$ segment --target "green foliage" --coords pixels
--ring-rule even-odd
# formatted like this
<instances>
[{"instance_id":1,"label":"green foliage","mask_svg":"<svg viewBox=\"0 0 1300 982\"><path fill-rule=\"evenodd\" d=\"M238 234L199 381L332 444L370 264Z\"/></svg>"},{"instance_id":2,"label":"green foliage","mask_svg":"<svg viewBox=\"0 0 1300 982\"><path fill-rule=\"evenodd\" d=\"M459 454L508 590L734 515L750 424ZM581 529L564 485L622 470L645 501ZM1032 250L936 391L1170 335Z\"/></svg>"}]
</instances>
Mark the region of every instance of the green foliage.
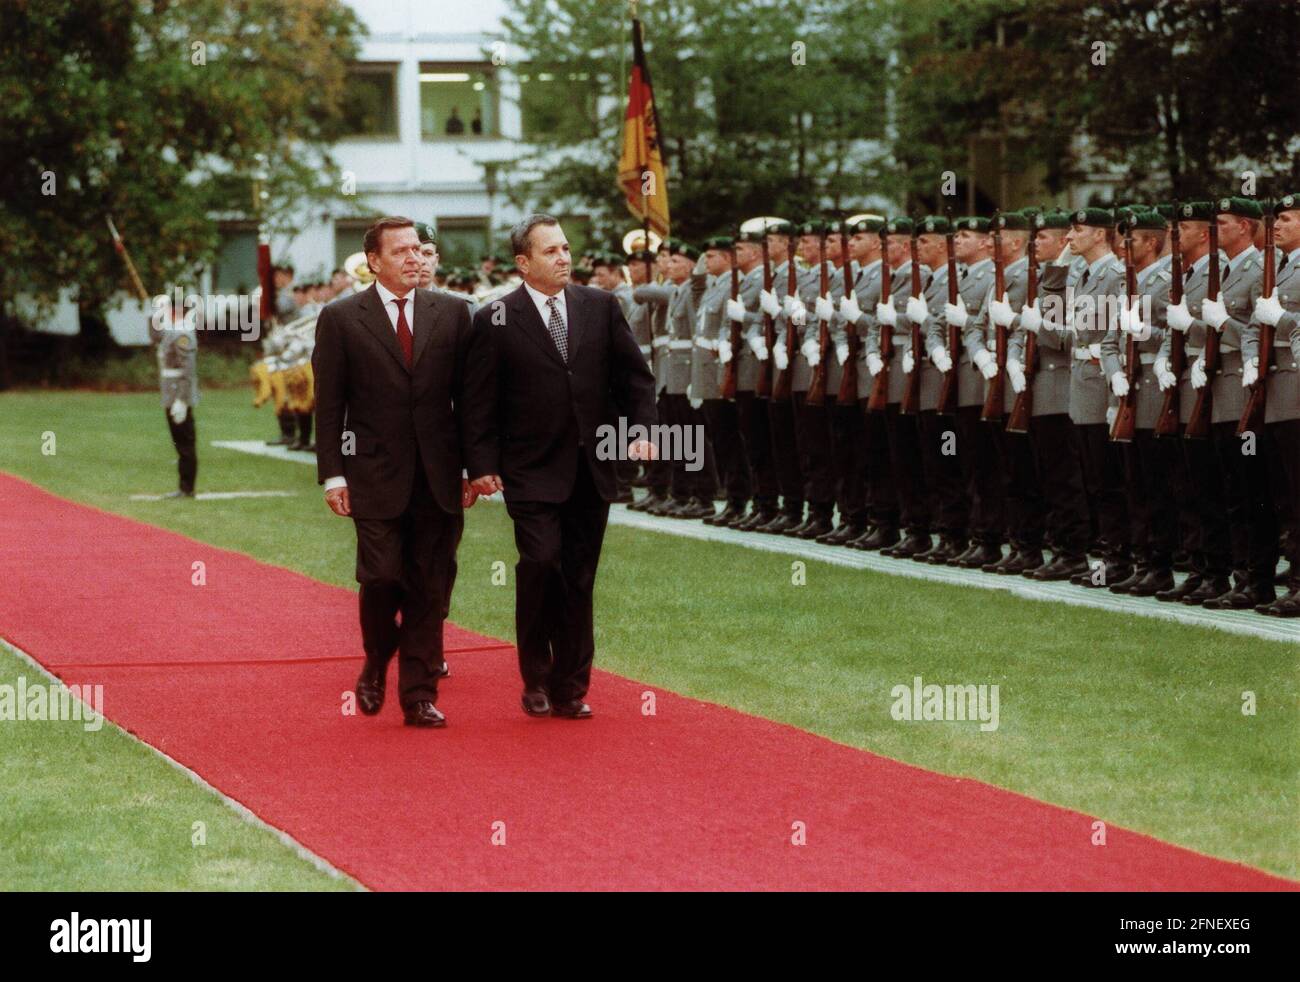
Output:
<instances>
[{"instance_id":1,"label":"green foliage","mask_svg":"<svg viewBox=\"0 0 1300 982\"><path fill-rule=\"evenodd\" d=\"M0 6L0 158L6 162L0 176L0 297L23 293L47 301L75 282L83 310L95 310L117 290L130 288L121 259L113 251L103 216L111 214L125 237L147 290L187 276L213 257L217 242L214 208L235 218L252 213L251 193L231 199L232 179L252 175L259 154L266 155L268 221L273 231L289 232L288 212L331 192L327 179L333 168L324 149L338 136L346 66L356 52L360 22L342 0L192 0L143 4L128 0L21 0Z\"/></svg>"}]
</instances>

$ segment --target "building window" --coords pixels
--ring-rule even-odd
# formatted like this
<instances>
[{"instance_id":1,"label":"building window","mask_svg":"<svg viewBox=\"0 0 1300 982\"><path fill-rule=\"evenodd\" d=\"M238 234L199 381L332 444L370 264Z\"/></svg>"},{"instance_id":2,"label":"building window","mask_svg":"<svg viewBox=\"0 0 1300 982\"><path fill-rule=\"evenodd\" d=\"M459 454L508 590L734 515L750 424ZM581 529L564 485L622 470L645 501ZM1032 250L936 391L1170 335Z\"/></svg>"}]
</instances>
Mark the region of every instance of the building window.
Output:
<instances>
[{"instance_id":1,"label":"building window","mask_svg":"<svg viewBox=\"0 0 1300 982\"><path fill-rule=\"evenodd\" d=\"M490 251L489 244L488 218L484 217L442 218L437 222L438 248L440 259L440 268L444 271L454 267L478 270L481 256Z\"/></svg>"},{"instance_id":2,"label":"building window","mask_svg":"<svg viewBox=\"0 0 1300 982\"><path fill-rule=\"evenodd\" d=\"M347 134L354 137L398 137L397 86L397 65L366 63L349 67L343 109Z\"/></svg>"},{"instance_id":3,"label":"building window","mask_svg":"<svg viewBox=\"0 0 1300 982\"><path fill-rule=\"evenodd\" d=\"M353 254L361 251L366 230L372 224L372 220L352 219L340 219L335 222L335 258L334 267L342 268L345 260Z\"/></svg>"},{"instance_id":4,"label":"building window","mask_svg":"<svg viewBox=\"0 0 1300 982\"><path fill-rule=\"evenodd\" d=\"M219 243L216 257L211 267L212 289L214 293L249 295L258 284L257 265L257 234L255 226L245 223L224 223L219 226Z\"/></svg>"},{"instance_id":5,"label":"building window","mask_svg":"<svg viewBox=\"0 0 1300 982\"><path fill-rule=\"evenodd\" d=\"M597 95L600 80L593 82L592 76L584 72L546 72L526 66L519 76L522 138L530 142L541 136L560 143L585 139L598 132Z\"/></svg>"},{"instance_id":6,"label":"building window","mask_svg":"<svg viewBox=\"0 0 1300 982\"><path fill-rule=\"evenodd\" d=\"M421 133L424 140L467 139L499 136L497 85L496 77L489 66L469 64L423 63L419 73Z\"/></svg>"}]
</instances>

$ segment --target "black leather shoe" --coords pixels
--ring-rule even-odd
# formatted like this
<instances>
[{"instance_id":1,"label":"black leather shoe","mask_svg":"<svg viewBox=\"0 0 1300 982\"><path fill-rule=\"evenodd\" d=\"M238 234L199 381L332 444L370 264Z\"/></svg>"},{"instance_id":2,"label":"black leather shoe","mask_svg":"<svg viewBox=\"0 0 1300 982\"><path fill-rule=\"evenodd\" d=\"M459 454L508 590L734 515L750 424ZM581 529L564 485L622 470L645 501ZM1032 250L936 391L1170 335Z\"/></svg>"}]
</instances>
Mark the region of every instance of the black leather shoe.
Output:
<instances>
[{"instance_id":1,"label":"black leather shoe","mask_svg":"<svg viewBox=\"0 0 1300 982\"><path fill-rule=\"evenodd\" d=\"M826 515L821 515L810 519L802 531L788 533L798 538L806 540L815 539L832 531L832 523L830 517Z\"/></svg>"},{"instance_id":2,"label":"black leather shoe","mask_svg":"<svg viewBox=\"0 0 1300 982\"><path fill-rule=\"evenodd\" d=\"M804 530L814 521L814 515L810 512L807 516L796 524L782 531L786 536L799 537Z\"/></svg>"},{"instance_id":3,"label":"black leather shoe","mask_svg":"<svg viewBox=\"0 0 1300 982\"><path fill-rule=\"evenodd\" d=\"M954 564L961 568L976 569L1002 561L1001 545L996 545L980 543L974 546L966 551Z\"/></svg>"},{"instance_id":4,"label":"black leather shoe","mask_svg":"<svg viewBox=\"0 0 1300 982\"><path fill-rule=\"evenodd\" d=\"M1089 588L1099 589L1108 588L1112 585L1127 580L1132 576L1133 569L1129 564L1111 563L1105 563L1100 576L1089 576L1082 585Z\"/></svg>"},{"instance_id":5,"label":"black leather shoe","mask_svg":"<svg viewBox=\"0 0 1300 982\"><path fill-rule=\"evenodd\" d=\"M745 502L728 502L725 508L721 511L704 517L704 524L714 526L721 526L728 525L733 521L743 518L745 513Z\"/></svg>"},{"instance_id":6,"label":"black leather shoe","mask_svg":"<svg viewBox=\"0 0 1300 982\"><path fill-rule=\"evenodd\" d=\"M864 551L879 551L893 547L900 542L900 535L898 529L876 526L868 531L865 535L853 540L848 543L848 547Z\"/></svg>"},{"instance_id":7,"label":"black leather shoe","mask_svg":"<svg viewBox=\"0 0 1300 982\"><path fill-rule=\"evenodd\" d=\"M950 559L954 559L963 553L967 547L964 539L945 538L941 537L939 545L924 561L932 565L947 565ZM914 561L920 557L913 557Z\"/></svg>"},{"instance_id":8,"label":"black leather shoe","mask_svg":"<svg viewBox=\"0 0 1300 982\"><path fill-rule=\"evenodd\" d=\"M994 562L988 563L980 567L983 572L1001 575L1018 575L1024 572L1035 558L1035 554L1032 550L1018 549L1013 547L1006 556ZM1036 554L1038 566L1042 565L1041 549Z\"/></svg>"},{"instance_id":9,"label":"black leather shoe","mask_svg":"<svg viewBox=\"0 0 1300 982\"><path fill-rule=\"evenodd\" d=\"M1252 609L1259 606L1266 606L1276 601L1276 591L1274 586L1267 584L1249 584L1207 601L1201 605L1210 610L1237 610Z\"/></svg>"},{"instance_id":10,"label":"black leather shoe","mask_svg":"<svg viewBox=\"0 0 1300 982\"><path fill-rule=\"evenodd\" d=\"M1277 616L1283 618L1295 618L1300 617L1300 590L1295 590L1290 593L1268 605L1265 611L1271 616Z\"/></svg>"},{"instance_id":11,"label":"black leather shoe","mask_svg":"<svg viewBox=\"0 0 1300 982\"><path fill-rule=\"evenodd\" d=\"M1191 573L1184 581L1181 586L1176 586L1156 593L1155 598L1162 602L1181 602L1182 598L1192 593L1202 585L1203 581L1202 576L1198 573Z\"/></svg>"},{"instance_id":12,"label":"black leather shoe","mask_svg":"<svg viewBox=\"0 0 1300 982\"><path fill-rule=\"evenodd\" d=\"M1049 563L1027 574L1028 578L1040 582L1051 582L1072 580L1076 575L1090 573L1090 568L1085 558L1071 558L1063 556L1058 556Z\"/></svg>"},{"instance_id":13,"label":"black leather shoe","mask_svg":"<svg viewBox=\"0 0 1300 982\"><path fill-rule=\"evenodd\" d=\"M674 516L686 519L700 519L715 515L715 508L713 503L700 498L694 498Z\"/></svg>"},{"instance_id":14,"label":"black leather shoe","mask_svg":"<svg viewBox=\"0 0 1300 982\"><path fill-rule=\"evenodd\" d=\"M960 566L967 557L976 553L979 549L979 542L972 541L965 546L961 551L945 560L945 564L955 566Z\"/></svg>"},{"instance_id":15,"label":"black leather shoe","mask_svg":"<svg viewBox=\"0 0 1300 982\"><path fill-rule=\"evenodd\" d=\"M730 527L739 531L755 531L773 521L779 516L775 510L767 509L759 509L754 511L733 523Z\"/></svg>"},{"instance_id":16,"label":"black leather shoe","mask_svg":"<svg viewBox=\"0 0 1300 982\"><path fill-rule=\"evenodd\" d=\"M551 705L551 716L569 719L588 719L592 717L592 711L589 705L581 701L567 703Z\"/></svg>"},{"instance_id":17,"label":"black leather shoe","mask_svg":"<svg viewBox=\"0 0 1300 982\"><path fill-rule=\"evenodd\" d=\"M802 523L801 515L782 512L770 522L754 530L758 532L768 534L783 534L788 530Z\"/></svg>"},{"instance_id":18,"label":"black leather shoe","mask_svg":"<svg viewBox=\"0 0 1300 982\"><path fill-rule=\"evenodd\" d=\"M446 725L446 718L429 700L421 700L404 709L404 725L426 728L440 728Z\"/></svg>"},{"instance_id":19,"label":"black leather shoe","mask_svg":"<svg viewBox=\"0 0 1300 982\"><path fill-rule=\"evenodd\" d=\"M1174 581L1171 568L1155 568L1148 571L1140 582L1131 587L1128 591L1129 595L1139 597L1149 597L1156 596L1161 592L1173 589Z\"/></svg>"},{"instance_id":20,"label":"black leather shoe","mask_svg":"<svg viewBox=\"0 0 1300 982\"><path fill-rule=\"evenodd\" d=\"M544 717L550 714L552 708L547 693L543 690L524 690L521 699L522 708L526 714L536 717Z\"/></svg>"},{"instance_id":21,"label":"black leather shoe","mask_svg":"<svg viewBox=\"0 0 1300 982\"><path fill-rule=\"evenodd\" d=\"M823 544L834 545L845 545L849 542L862 536L866 530L861 526L845 523L841 523L830 532L818 537L816 541Z\"/></svg>"},{"instance_id":22,"label":"black leather shoe","mask_svg":"<svg viewBox=\"0 0 1300 982\"><path fill-rule=\"evenodd\" d=\"M684 499L680 500L669 497L646 508L646 513L661 517L670 517L677 508L682 507L687 503Z\"/></svg>"},{"instance_id":23,"label":"black leather shoe","mask_svg":"<svg viewBox=\"0 0 1300 982\"><path fill-rule=\"evenodd\" d=\"M1231 583L1225 578L1206 579L1195 590L1181 598L1181 603L1190 606L1201 606L1205 601L1214 599L1231 591Z\"/></svg>"},{"instance_id":24,"label":"black leather shoe","mask_svg":"<svg viewBox=\"0 0 1300 982\"><path fill-rule=\"evenodd\" d=\"M386 689L386 668L380 668L367 661L356 683L355 690L358 706L363 714L371 716L379 713L384 702Z\"/></svg>"},{"instance_id":25,"label":"black leather shoe","mask_svg":"<svg viewBox=\"0 0 1300 982\"><path fill-rule=\"evenodd\" d=\"M637 501L628 506L629 511L648 512L651 508L664 503L666 499L664 497L651 492Z\"/></svg>"},{"instance_id":26,"label":"black leather shoe","mask_svg":"<svg viewBox=\"0 0 1300 982\"><path fill-rule=\"evenodd\" d=\"M933 548L929 533L909 533L901 542L881 550L881 554L892 558L909 559L922 552Z\"/></svg>"},{"instance_id":27,"label":"black leather shoe","mask_svg":"<svg viewBox=\"0 0 1300 982\"><path fill-rule=\"evenodd\" d=\"M1139 566L1127 577L1117 582L1110 584L1108 588L1110 592L1118 594L1130 594L1133 588L1143 581L1147 575L1149 571L1148 567Z\"/></svg>"}]
</instances>

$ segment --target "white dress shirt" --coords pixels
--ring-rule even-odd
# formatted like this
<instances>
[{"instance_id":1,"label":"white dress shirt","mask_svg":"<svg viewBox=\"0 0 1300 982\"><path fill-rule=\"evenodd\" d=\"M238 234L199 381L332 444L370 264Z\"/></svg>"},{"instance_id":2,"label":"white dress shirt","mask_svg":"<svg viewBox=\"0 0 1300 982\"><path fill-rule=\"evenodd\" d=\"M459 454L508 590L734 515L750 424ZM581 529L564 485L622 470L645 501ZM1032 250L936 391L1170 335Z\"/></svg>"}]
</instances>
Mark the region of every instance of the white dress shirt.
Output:
<instances>
[{"instance_id":1,"label":"white dress shirt","mask_svg":"<svg viewBox=\"0 0 1300 982\"><path fill-rule=\"evenodd\" d=\"M548 302L551 298L525 283L524 286L528 294L533 301L538 311L544 326L549 326L551 309ZM568 324L567 309L565 292L562 288L559 293L555 295L556 305L567 332Z\"/></svg>"}]
</instances>

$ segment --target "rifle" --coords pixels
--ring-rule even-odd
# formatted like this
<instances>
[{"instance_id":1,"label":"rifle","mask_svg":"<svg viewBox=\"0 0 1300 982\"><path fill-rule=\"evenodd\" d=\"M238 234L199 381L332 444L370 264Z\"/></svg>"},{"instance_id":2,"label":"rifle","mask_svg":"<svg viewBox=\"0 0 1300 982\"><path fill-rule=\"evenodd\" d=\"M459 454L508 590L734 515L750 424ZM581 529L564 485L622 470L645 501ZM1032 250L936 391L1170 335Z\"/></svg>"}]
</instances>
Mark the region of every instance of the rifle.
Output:
<instances>
[{"instance_id":1,"label":"rifle","mask_svg":"<svg viewBox=\"0 0 1300 982\"><path fill-rule=\"evenodd\" d=\"M1207 382L1197 393L1197 397L1184 432L1185 439L1208 439L1210 429L1212 398L1212 382L1219 369L1220 354L1219 332L1207 326L1204 350L1202 356ZM1207 298L1216 299L1220 292L1220 274L1217 221L1212 215L1209 226L1210 249L1208 275Z\"/></svg>"},{"instance_id":2,"label":"rifle","mask_svg":"<svg viewBox=\"0 0 1300 982\"><path fill-rule=\"evenodd\" d=\"M729 342L732 350L732 357L726 364L721 389L721 395L723 399L734 401L736 397L738 377L738 365L741 354L741 323L733 320L728 315L728 322L730 326ZM730 251L731 259L730 282L730 300L738 300L739 286L739 274L734 243Z\"/></svg>"},{"instance_id":3,"label":"rifle","mask_svg":"<svg viewBox=\"0 0 1300 982\"><path fill-rule=\"evenodd\" d=\"M985 400L981 415L982 421L997 422L1002 420L1005 394L1005 376L1007 356L1008 335L1005 327L995 325L995 354L997 373L994 378L988 381ZM992 221L992 237L994 249L994 272L995 276L994 299L1000 302L1005 289L1005 268L1002 256L1001 231L999 227L1000 213L995 212Z\"/></svg>"},{"instance_id":4,"label":"rifle","mask_svg":"<svg viewBox=\"0 0 1300 982\"><path fill-rule=\"evenodd\" d=\"M857 401L857 359L861 346L861 340L858 336L856 326L846 322L845 326L848 351L842 374L841 384L837 394L837 402L843 406ZM849 256L848 239L841 225L840 239L843 262L844 294L846 298L851 295L852 289L851 261Z\"/></svg>"},{"instance_id":5,"label":"rifle","mask_svg":"<svg viewBox=\"0 0 1300 982\"><path fill-rule=\"evenodd\" d=\"M913 368L907 379L899 410L901 414L917 414L920 410L920 381L923 347L919 324L911 323L911 348ZM917 232L913 231L910 244L911 278L910 288L912 297L920 298L922 294L921 279L917 242Z\"/></svg>"},{"instance_id":6,"label":"rifle","mask_svg":"<svg viewBox=\"0 0 1300 982\"><path fill-rule=\"evenodd\" d=\"M1171 331L1170 344L1169 371L1175 376L1175 383L1165 393L1154 430L1155 436L1178 436L1180 416L1180 386L1182 374L1186 367L1185 332ZM1179 211L1178 202L1174 201L1174 220L1171 225L1170 235L1171 251L1171 278L1169 302L1172 306L1181 303L1183 295L1183 274L1180 247Z\"/></svg>"},{"instance_id":7,"label":"rifle","mask_svg":"<svg viewBox=\"0 0 1300 982\"><path fill-rule=\"evenodd\" d=\"M885 412L888 403L889 375L889 362L893 354L892 328L884 324L879 324L880 336L879 347L883 367L875 377L866 408L871 412ZM885 303L892 303L892 270L889 264L887 234L883 227L879 233L881 244L881 300Z\"/></svg>"},{"instance_id":8,"label":"rifle","mask_svg":"<svg viewBox=\"0 0 1300 982\"><path fill-rule=\"evenodd\" d=\"M1130 332L1126 339L1124 372L1129 385L1129 391L1120 398L1115 419L1110 434L1110 439L1115 442L1131 443L1135 437L1136 423L1137 383L1140 377L1140 357L1137 338ZM1124 303L1126 308L1137 295L1136 272L1133 260L1133 216L1125 217L1123 232L1125 247L1125 294Z\"/></svg>"},{"instance_id":9,"label":"rifle","mask_svg":"<svg viewBox=\"0 0 1300 982\"><path fill-rule=\"evenodd\" d=\"M819 319L818 337L819 361L814 369L805 401L807 405L818 406L825 403L827 380L827 360L829 345L829 322ZM829 275L825 256L826 234L823 230L819 238L819 267L820 275L819 298L829 295Z\"/></svg>"},{"instance_id":10,"label":"rifle","mask_svg":"<svg viewBox=\"0 0 1300 982\"><path fill-rule=\"evenodd\" d=\"M1006 432L1027 433L1032 415L1033 395L1033 382L1038 360L1036 333L1026 331L1023 360L1025 387L1017 396L1006 424ZM1027 283L1025 307L1033 305L1037 301L1038 281L1038 270L1036 246L1036 217L1031 221L1027 249Z\"/></svg>"},{"instance_id":11,"label":"rifle","mask_svg":"<svg viewBox=\"0 0 1300 982\"><path fill-rule=\"evenodd\" d=\"M794 368L794 362L797 352L797 329L791 318L787 317L787 328L786 332L787 368L776 375L771 396L772 400L788 400L792 398L792 383ZM795 233L790 231L787 235L788 249L787 265L788 269L787 288L787 296L798 297L797 270L795 260Z\"/></svg>"},{"instance_id":12,"label":"rifle","mask_svg":"<svg viewBox=\"0 0 1300 982\"><path fill-rule=\"evenodd\" d=\"M775 343L775 325L772 317L764 312L763 317L763 340L770 357L758 363L758 376L755 387L755 397L767 399L771 397L772 389L772 362L771 353ZM773 272L771 266L767 238L767 229L765 224L762 242L763 272L763 290L770 293L773 288Z\"/></svg>"},{"instance_id":13,"label":"rifle","mask_svg":"<svg viewBox=\"0 0 1300 982\"><path fill-rule=\"evenodd\" d=\"M1251 389L1235 435L1240 437L1247 432L1260 432L1263 425L1267 390L1267 376L1273 351L1275 335L1275 326L1260 323L1259 330L1258 377ZM1264 222L1264 267L1262 277L1262 295L1267 298L1275 294L1277 265L1275 250L1273 201L1269 199L1266 203Z\"/></svg>"},{"instance_id":14,"label":"rifle","mask_svg":"<svg viewBox=\"0 0 1300 982\"><path fill-rule=\"evenodd\" d=\"M936 409L938 413L951 415L956 413L958 398L958 376L960 353L960 333L954 325L946 324L951 369L943 375ZM958 297L958 282L954 243L955 235L953 228L952 210L950 206L947 210L948 230L945 234L947 247L948 303L956 305Z\"/></svg>"},{"instance_id":15,"label":"rifle","mask_svg":"<svg viewBox=\"0 0 1300 982\"><path fill-rule=\"evenodd\" d=\"M122 256L128 271L132 283L141 302L147 303L149 298L123 240L117 230L111 216L106 215L106 220L113 242L115 250Z\"/></svg>"}]
</instances>

